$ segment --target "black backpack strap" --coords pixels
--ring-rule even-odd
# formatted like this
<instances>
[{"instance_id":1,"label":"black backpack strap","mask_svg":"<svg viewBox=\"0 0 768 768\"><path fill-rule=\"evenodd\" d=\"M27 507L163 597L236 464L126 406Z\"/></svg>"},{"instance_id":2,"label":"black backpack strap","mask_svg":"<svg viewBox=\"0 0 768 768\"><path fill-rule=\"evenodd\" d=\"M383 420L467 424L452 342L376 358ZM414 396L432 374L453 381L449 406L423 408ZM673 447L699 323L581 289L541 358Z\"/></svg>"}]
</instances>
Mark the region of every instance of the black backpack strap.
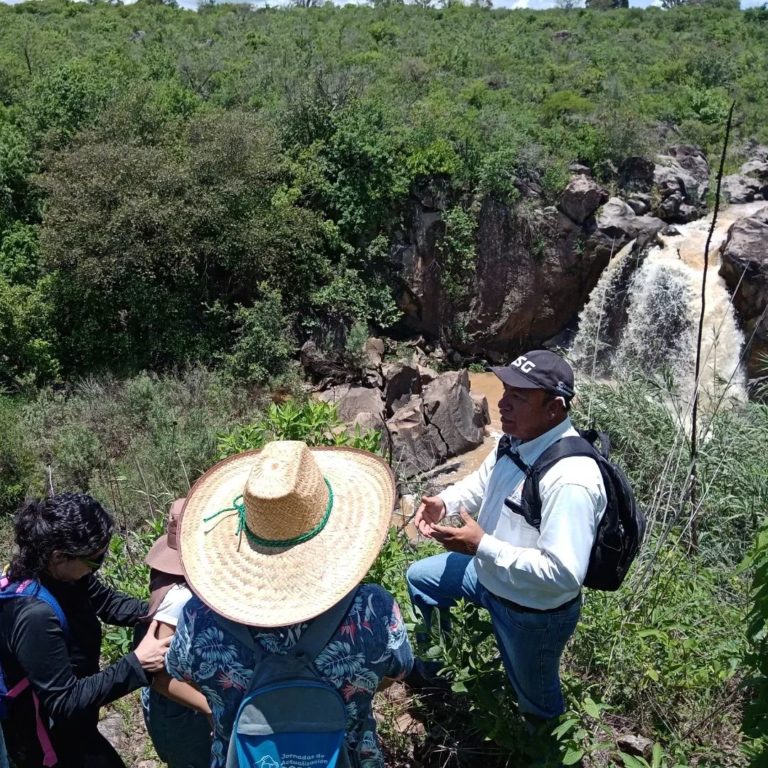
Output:
<instances>
[{"instance_id":1,"label":"black backpack strap","mask_svg":"<svg viewBox=\"0 0 768 768\"><path fill-rule=\"evenodd\" d=\"M347 614L359 588L357 585L352 591L324 613L314 619L298 641L289 652L294 656L305 655L314 661L326 646Z\"/></svg>"},{"instance_id":2,"label":"black backpack strap","mask_svg":"<svg viewBox=\"0 0 768 768\"><path fill-rule=\"evenodd\" d=\"M601 449L605 449L609 442L606 435L603 441L603 433L599 433L593 429L577 436L565 436L547 448L542 453L529 468L524 485L520 504L516 504L510 499L505 499L505 505L517 514L521 514L529 525L540 531L542 504L539 483L542 476L555 464L562 459L570 457L585 456L592 458L599 463L602 456L602 450L598 450L590 439L594 432L594 439L600 439Z\"/></svg>"},{"instance_id":3,"label":"black backpack strap","mask_svg":"<svg viewBox=\"0 0 768 768\"><path fill-rule=\"evenodd\" d=\"M356 594L358 587L356 587L340 601L323 614L312 620L308 628L301 636L297 643L288 650L288 655L297 656L305 654L313 661L325 647L345 617ZM257 663L268 654L254 636L254 632L261 628L240 624L215 614L213 615L217 623L255 653Z\"/></svg>"}]
</instances>

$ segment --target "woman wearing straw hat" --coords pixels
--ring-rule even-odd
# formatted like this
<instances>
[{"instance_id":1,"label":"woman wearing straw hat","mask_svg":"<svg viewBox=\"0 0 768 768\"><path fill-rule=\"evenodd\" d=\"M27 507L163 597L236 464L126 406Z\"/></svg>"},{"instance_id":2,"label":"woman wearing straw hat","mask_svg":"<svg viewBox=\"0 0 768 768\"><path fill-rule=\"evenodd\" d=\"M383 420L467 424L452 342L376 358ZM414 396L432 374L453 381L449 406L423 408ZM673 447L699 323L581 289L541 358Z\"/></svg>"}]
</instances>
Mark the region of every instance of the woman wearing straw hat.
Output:
<instances>
[{"instance_id":1,"label":"woman wearing straw hat","mask_svg":"<svg viewBox=\"0 0 768 768\"><path fill-rule=\"evenodd\" d=\"M210 709L203 695L188 683L172 679L164 670L154 675L151 688L142 689L142 703L145 722L156 751L161 760L171 768L207 768L210 763L211 740L208 719ZM192 596L184 578L177 544L178 522L185 499L181 498L174 501L169 510L165 534L156 541L145 558L146 564L150 566L150 599L148 615L157 622L157 634L159 638L172 637L185 605Z\"/></svg>"},{"instance_id":2,"label":"woman wearing straw hat","mask_svg":"<svg viewBox=\"0 0 768 768\"><path fill-rule=\"evenodd\" d=\"M196 596L187 603L168 654L167 669L174 678L193 681L205 695L211 707L215 729L211 768L223 768L233 723L255 667L255 659L287 653L315 623L321 623L344 600L350 600L340 622L313 664L319 678L340 693L346 708L346 750L352 765L383 766L371 707L373 695L383 677L403 678L411 671L413 655L396 601L383 588L372 584L360 585L387 535L395 494L394 478L386 462L369 453L347 448L310 448L296 440L268 443L263 450L238 454L214 466L192 487L182 514L179 539L181 557L186 579ZM241 641L243 626L248 627L250 643Z\"/></svg>"}]
</instances>

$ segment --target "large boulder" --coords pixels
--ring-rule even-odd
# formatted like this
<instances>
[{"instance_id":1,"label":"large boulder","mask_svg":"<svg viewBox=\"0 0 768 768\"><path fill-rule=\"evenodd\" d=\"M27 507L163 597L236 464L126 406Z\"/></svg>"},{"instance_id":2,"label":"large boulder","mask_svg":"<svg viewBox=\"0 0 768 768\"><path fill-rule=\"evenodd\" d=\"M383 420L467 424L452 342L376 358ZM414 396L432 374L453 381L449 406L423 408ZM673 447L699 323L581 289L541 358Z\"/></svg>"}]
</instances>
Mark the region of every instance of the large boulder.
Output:
<instances>
[{"instance_id":1,"label":"large boulder","mask_svg":"<svg viewBox=\"0 0 768 768\"><path fill-rule=\"evenodd\" d=\"M379 369L382 363L385 352L385 345L382 339L374 337L369 337L363 346L362 352L364 365L366 368Z\"/></svg>"},{"instance_id":2,"label":"large boulder","mask_svg":"<svg viewBox=\"0 0 768 768\"><path fill-rule=\"evenodd\" d=\"M768 199L768 161L753 159L741 165L740 173L728 175L723 178L721 187L724 201L735 204L752 202L756 200Z\"/></svg>"},{"instance_id":3,"label":"large boulder","mask_svg":"<svg viewBox=\"0 0 768 768\"><path fill-rule=\"evenodd\" d=\"M583 175L576 175L568 184L562 194L559 207L561 211L573 221L582 225L587 219L591 217L600 206L608 200L608 192L591 179Z\"/></svg>"},{"instance_id":4,"label":"large boulder","mask_svg":"<svg viewBox=\"0 0 768 768\"><path fill-rule=\"evenodd\" d=\"M427 423L424 416L422 400L417 396L412 396L408 403L399 409L386 423L386 432L392 465L399 476L411 477L427 472L447 459L447 447L436 427Z\"/></svg>"},{"instance_id":5,"label":"large boulder","mask_svg":"<svg viewBox=\"0 0 768 768\"><path fill-rule=\"evenodd\" d=\"M602 257L602 263L606 264L609 258L615 255L632 240L636 241L638 249L650 243L665 226L665 222L658 218L646 215L638 216L629 204L617 197L613 197L599 210L596 219L596 228L590 237L589 246L593 252Z\"/></svg>"},{"instance_id":6,"label":"large boulder","mask_svg":"<svg viewBox=\"0 0 768 768\"><path fill-rule=\"evenodd\" d=\"M308 376L317 383L319 388L338 383L349 381L352 377L352 373L341 363L325 355L313 340L307 340L300 350L300 362Z\"/></svg>"},{"instance_id":7,"label":"large boulder","mask_svg":"<svg viewBox=\"0 0 768 768\"><path fill-rule=\"evenodd\" d=\"M669 223L683 223L691 221L703 215L706 208L706 197L709 186L709 167L705 155L698 147L687 145L670 146L666 154L658 156L654 171L654 185L660 195L660 201L654 212L660 218Z\"/></svg>"},{"instance_id":8,"label":"large boulder","mask_svg":"<svg viewBox=\"0 0 768 768\"><path fill-rule=\"evenodd\" d=\"M409 401L412 395L419 395L422 390L420 369L416 366L400 362L386 364L383 368L385 409L387 416L390 416Z\"/></svg>"},{"instance_id":9,"label":"large boulder","mask_svg":"<svg viewBox=\"0 0 768 768\"><path fill-rule=\"evenodd\" d=\"M768 204L753 215L736 221L731 227L721 250L721 266L719 272L733 294L733 304L737 311L747 338L753 337L748 351L747 364L749 376L753 378L766 374L765 365L760 359L768 353L768 320L766 308L768 304Z\"/></svg>"},{"instance_id":10,"label":"large boulder","mask_svg":"<svg viewBox=\"0 0 768 768\"><path fill-rule=\"evenodd\" d=\"M347 423L353 423L360 414L370 414L373 418L375 424L378 420L378 428L381 428L384 403L380 390L373 388L344 384L331 387L320 394L319 398L324 401L335 404L340 418Z\"/></svg>"},{"instance_id":11,"label":"large boulder","mask_svg":"<svg viewBox=\"0 0 768 768\"><path fill-rule=\"evenodd\" d=\"M633 156L625 159L618 169L618 185L625 193L649 193L652 189L654 181L654 174L655 164L650 160L640 156Z\"/></svg>"},{"instance_id":12,"label":"large boulder","mask_svg":"<svg viewBox=\"0 0 768 768\"><path fill-rule=\"evenodd\" d=\"M478 446L483 442L484 434L483 426L476 423L474 402L470 394L467 370L444 372L426 387L423 394L424 412L427 421L437 428L443 441L446 445L449 456L461 454Z\"/></svg>"},{"instance_id":13,"label":"large boulder","mask_svg":"<svg viewBox=\"0 0 768 768\"><path fill-rule=\"evenodd\" d=\"M758 180L745 175L737 174L734 174L723 177L721 185L721 191L724 201L731 204L739 204L752 202L762 197L763 184Z\"/></svg>"},{"instance_id":14,"label":"large boulder","mask_svg":"<svg viewBox=\"0 0 768 768\"><path fill-rule=\"evenodd\" d=\"M491 423L489 404L486 395L473 392L469 392L473 402L473 422L475 426L483 429Z\"/></svg>"},{"instance_id":15,"label":"large boulder","mask_svg":"<svg viewBox=\"0 0 768 768\"><path fill-rule=\"evenodd\" d=\"M743 164L740 169L741 174L755 178L768 184L768 160L753 159Z\"/></svg>"}]
</instances>

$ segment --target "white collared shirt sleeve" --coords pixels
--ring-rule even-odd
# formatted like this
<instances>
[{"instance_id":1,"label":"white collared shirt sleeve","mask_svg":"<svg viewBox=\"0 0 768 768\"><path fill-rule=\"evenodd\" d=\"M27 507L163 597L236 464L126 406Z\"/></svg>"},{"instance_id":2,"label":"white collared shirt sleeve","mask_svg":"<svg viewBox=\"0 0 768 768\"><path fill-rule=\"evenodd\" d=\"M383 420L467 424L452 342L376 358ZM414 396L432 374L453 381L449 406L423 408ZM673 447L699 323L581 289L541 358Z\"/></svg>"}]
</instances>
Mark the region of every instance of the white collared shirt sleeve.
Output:
<instances>
[{"instance_id":1,"label":"white collared shirt sleeve","mask_svg":"<svg viewBox=\"0 0 768 768\"><path fill-rule=\"evenodd\" d=\"M496 445L477 470L462 480L452 485L437 495L445 502L446 515L454 515L459 513L460 507L465 507L470 514L476 517L479 511L486 493L489 478L496 462Z\"/></svg>"},{"instance_id":2,"label":"white collared shirt sleeve","mask_svg":"<svg viewBox=\"0 0 768 768\"><path fill-rule=\"evenodd\" d=\"M593 460L576 457L562 460L556 467L561 470L555 478L544 477L541 482L542 516L539 534L535 547L516 546L486 533L481 540L477 554L481 567L498 589L491 590L500 594L509 594L530 597L525 603L541 607L552 607L577 594L584 580L598 523L605 509L606 499L602 481L589 482L590 476L599 472ZM574 462L579 462L585 471L585 485L575 481L573 477L579 477L579 465ZM580 463L587 461L591 466Z\"/></svg>"}]
</instances>

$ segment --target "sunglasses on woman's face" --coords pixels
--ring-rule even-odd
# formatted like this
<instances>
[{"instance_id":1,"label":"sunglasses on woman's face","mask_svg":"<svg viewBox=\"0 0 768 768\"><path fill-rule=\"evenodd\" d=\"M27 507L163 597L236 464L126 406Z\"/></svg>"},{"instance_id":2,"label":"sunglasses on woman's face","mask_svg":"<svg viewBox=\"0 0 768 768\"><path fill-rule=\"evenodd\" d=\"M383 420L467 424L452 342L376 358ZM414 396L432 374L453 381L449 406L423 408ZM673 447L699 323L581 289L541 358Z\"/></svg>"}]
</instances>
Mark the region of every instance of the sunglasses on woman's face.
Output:
<instances>
[{"instance_id":1,"label":"sunglasses on woman's face","mask_svg":"<svg viewBox=\"0 0 768 768\"><path fill-rule=\"evenodd\" d=\"M105 549L102 553L96 555L91 558L87 558L82 556L76 556L76 559L89 568L94 572L98 570L102 566L108 550Z\"/></svg>"}]
</instances>

